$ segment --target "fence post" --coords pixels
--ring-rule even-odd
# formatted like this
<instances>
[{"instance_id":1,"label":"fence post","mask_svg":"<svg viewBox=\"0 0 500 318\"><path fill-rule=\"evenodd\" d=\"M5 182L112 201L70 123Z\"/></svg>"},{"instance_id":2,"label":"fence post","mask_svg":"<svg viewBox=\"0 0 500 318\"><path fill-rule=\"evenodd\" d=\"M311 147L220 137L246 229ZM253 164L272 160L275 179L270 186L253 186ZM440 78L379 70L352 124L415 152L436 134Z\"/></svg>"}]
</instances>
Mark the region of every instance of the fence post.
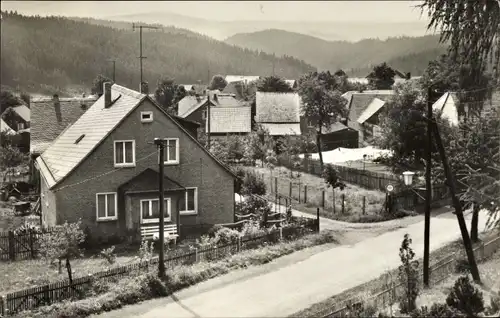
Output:
<instances>
[{"instance_id":1,"label":"fence post","mask_svg":"<svg viewBox=\"0 0 500 318\"><path fill-rule=\"evenodd\" d=\"M333 198L333 214L337 213L336 212L335 196L335 190L336 189L332 188Z\"/></svg>"},{"instance_id":2,"label":"fence post","mask_svg":"<svg viewBox=\"0 0 500 318\"><path fill-rule=\"evenodd\" d=\"M363 196L362 212L364 216L366 213L366 196Z\"/></svg>"},{"instance_id":3,"label":"fence post","mask_svg":"<svg viewBox=\"0 0 500 318\"><path fill-rule=\"evenodd\" d=\"M300 186L300 178L298 181L298 201L299 205L301 202L301 198L300 193L301 195Z\"/></svg>"},{"instance_id":4,"label":"fence post","mask_svg":"<svg viewBox=\"0 0 500 318\"><path fill-rule=\"evenodd\" d=\"M275 204L277 203L278 199L278 177L275 177Z\"/></svg>"},{"instance_id":5,"label":"fence post","mask_svg":"<svg viewBox=\"0 0 500 318\"><path fill-rule=\"evenodd\" d=\"M289 197L291 200L292 194L292 181L290 181L289 184Z\"/></svg>"},{"instance_id":6,"label":"fence post","mask_svg":"<svg viewBox=\"0 0 500 318\"><path fill-rule=\"evenodd\" d=\"M307 203L307 184L305 184L304 187L304 203Z\"/></svg>"},{"instance_id":7,"label":"fence post","mask_svg":"<svg viewBox=\"0 0 500 318\"><path fill-rule=\"evenodd\" d=\"M322 190L322 207L324 210L325 206L325 192L326 191Z\"/></svg>"},{"instance_id":8,"label":"fence post","mask_svg":"<svg viewBox=\"0 0 500 318\"><path fill-rule=\"evenodd\" d=\"M32 259L35 259L35 254L34 245L33 238L34 240L33 230L30 229L29 234L29 240L31 255Z\"/></svg>"},{"instance_id":9,"label":"fence post","mask_svg":"<svg viewBox=\"0 0 500 318\"><path fill-rule=\"evenodd\" d=\"M320 208L317 208L317 212L316 210L317 214L316 216L317 226L317 232L321 231L320 230Z\"/></svg>"},{"instance_id":10,"label":"fence post","mask_svg":"<svg viewBox=\"0 0 500 318\"><path fill-rule=\"evenodd\" d=\"M279 240L281 241L283 238L282 226L281 228L280 226L279 231Z\"/></svg>"},{"instance_id":11,"label":"fence post","mask_svg":"<svg viewBox=\"0 0 500 318\"><path fill-rule=\"evenodd\" d=\"M198 263L200 261L199 257L198 248L195 248L195 263Z\"/></svg>"},{"instance_id":12,"label":"fence post","mask_svg":"<svg viewBox=\"0 0 500 318\"><path fill-rule=\"evenodd\" d=\"M341 213L344 214L345 210L345 194L342 194L342 208Z\"/></svg>"},{"instance_id":13,"label":"fence post","mask_svg":"<svg viewBox=\"0 0 500 318\"><path fill-rule=\"evenodd\" d=\"M3 317L4 317L8 314L7 303L7 296L5 295L3 295L1 296L2 300L2 311L0 311L0 315Z\"/></svg>"},{"instance_id":14,"label":"fence post","mask_svg":"<svg viewBox=\"0 0 500 318\"><path fill-rule=\"evenodd\" d=\"M8 241L9 259L11 260L15 260L16 253L15 248L15 238L14 233L13 231L9 231L8 234Z\"/></svg>"}]
</instances>

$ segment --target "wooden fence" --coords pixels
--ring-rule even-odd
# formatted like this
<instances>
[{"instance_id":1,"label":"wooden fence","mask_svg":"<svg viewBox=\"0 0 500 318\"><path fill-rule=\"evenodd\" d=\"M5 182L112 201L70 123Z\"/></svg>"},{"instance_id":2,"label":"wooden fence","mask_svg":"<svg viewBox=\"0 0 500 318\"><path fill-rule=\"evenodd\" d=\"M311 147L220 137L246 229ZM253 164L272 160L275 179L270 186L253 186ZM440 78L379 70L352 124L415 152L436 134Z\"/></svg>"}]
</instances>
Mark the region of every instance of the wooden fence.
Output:
<instances>
[{"instance_id":1,"label":"wooden fence","mask_svg":"<svg viewBox=\"0 0 500 318\"><path fill-rule=\"evenodd\" d=\"M0 261L13 260L32 259L36 258L39 248L39 239L45 232L43 233L37 230L32 230L30 229L21 233L17 233L13 231L5 232L0 232Z\"/></svg>"},{"instance_id":2,"label":"wooden fence","mask_svg":"<svg viewBox=\"0 0 500 318\"><path fill-rule=\"evenodd\" d=\"M366 303L374 306L378 309L384 309L398 301L398 297L403 294L403 286L397 282L382 290L378 288L372 291L372 296L364 301L357 298L351 299L342 302L331 308L315 313L314 317L322 317L326 318L341 317L348 317L352 315L348 306L361 307ZM461 259L456 252L445 257L430 267L430 284L435 285L456 273L457 262ZM486 259L496 253L500 247L500 236L499 236L485 243L482 243L473 250L478 261ZM390 281L393 281L391 277Z\"/></svg>"},{"instance_id":3,"label":"wooden fence","mask_svg":"<svg viewBox=\"0 0 500 318\"><path fill-rule=\"evenodd\" d=\"M115 281L121 277L140 274L145 272L151 267L158 264L158 258L156 257L150 260L111 269L93 274L86 277L81 277L73 279L73 284L70 284L68 280L65 280L10 293L1 297L0 308L0 316L4 316L69 299L80 299L86 297L88 291L96 281L103 282ZM191 265L201 261L211 261L220 259L239 252L245 250L257 248L266 242L277 242L282 239L289 239L299 237L318 229L316 220L313 219L300 225L303 226L280 228L263 235L242 237L235 243L200 249L194 249L188 252L178 250L166 251L166 269L170 269L180 265Z\"/></svg>"}]
</instances>

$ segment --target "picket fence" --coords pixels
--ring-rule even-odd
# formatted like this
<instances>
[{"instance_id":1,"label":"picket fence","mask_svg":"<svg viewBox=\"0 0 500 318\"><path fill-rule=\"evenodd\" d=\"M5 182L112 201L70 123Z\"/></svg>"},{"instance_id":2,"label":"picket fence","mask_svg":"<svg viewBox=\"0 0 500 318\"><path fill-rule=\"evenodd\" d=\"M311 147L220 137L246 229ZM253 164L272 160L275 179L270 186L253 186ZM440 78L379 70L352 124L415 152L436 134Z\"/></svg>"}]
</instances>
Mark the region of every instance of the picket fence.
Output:
<instances>
[{"instance_id":1,"label":"picket fence","mask_svg":"<svg viewBox=\"0 0 500 318\"><path fill-rule=\"evenodd\" d=\"M7 294L1 297L0 306L0 316L11 315L26 310L30 310L42 306L69 299L79 299L84 298L94 282L110 282L115 281L121 277L141 274L159 263L157 257L150 260L115 268L100 272L84 277L75 278L71 284L68 279ZM191 265L201 261L213 261L247 250L256 248L268 242L277 242L282 239L291 239L303 236L318 229L317 219L308 219L301 222L302 226L294 227L285 227L274 230L266 234L257 236L248 236L241 238L235 243L202 249L194 249L188 252L176 250L169 251L165 254L166 259L165 263L167 270L180 265Z\"/></svg>"},{"instance_id":2,"label":"picket fence","mask_svg":"<svg viewBox=\"0 0 500 318\"><path fill-rule=\"evenodd\" d=\"M333 318L334 317L350 317L352 314L349 307L353 308L357 307L362 308L365 304L369 304L380 310L392 305L398 301L398 297L404 293L402 284L395 283L390 286L381 290L379 286L370 292L372 296L365 300L361 300L357 297L342 302L332 307L316 312L313 317ZM458 261L462 259L458 253L453 253L443 258L430 267L430 284L434 285L439 283L455 274ZM477 261L483 260L490 257L500 249L500 235L485 243L482 243L478 246L474 248L474 253ZM376 280L384 281L388 281L384 278L387 274ZM419 282L422 284L423 280ZM393 281L391 277L390 281Z\"/></svg>"}]
</instances>

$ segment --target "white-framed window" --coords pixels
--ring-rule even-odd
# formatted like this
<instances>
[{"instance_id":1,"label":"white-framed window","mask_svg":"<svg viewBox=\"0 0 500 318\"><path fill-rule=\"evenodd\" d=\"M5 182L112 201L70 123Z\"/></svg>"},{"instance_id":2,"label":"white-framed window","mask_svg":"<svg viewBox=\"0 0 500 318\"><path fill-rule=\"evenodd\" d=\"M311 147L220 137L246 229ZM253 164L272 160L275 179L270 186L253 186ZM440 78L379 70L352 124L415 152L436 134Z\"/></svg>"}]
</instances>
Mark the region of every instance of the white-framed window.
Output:
<instances>
[{"instance_id":1,"label":"white-framed window","mask_svg":"<svg viewBox=\"0 0 500 318\"><path fill-rule=\"evenodd\" d=\"M164 152L164 164L166 165L179 164L179 139L177 138L167 138Z\"/></svg>"},{"instance_id":2,"label":"white-framed window","mask_svg":"<svg viewBox=\"0 0 500 318\"><path fill-rule=\"evenodd\" d=\"M114 163L115 167L135 167L135 140L121 140L119 141L114 141Z\"/></svg>"},{"instance_id":3,"label":"white-framed window","mask_svg":"<svg viewBox=\"0 0 500 318\"><path fill-rule=\"evenodd\" d=\"M141 223L159 223L159 216L160 210L159 203L159 199L145 199L140 201L140 207ZM169 197L164 199L165 208L164 210L165 214L164 221L168 222L171 221L171 202Z\"/></svg>"},{"instance_id":4,"label":"white-framed window","mask_svg":"<svg viewBox=\"0 0 500 318\"><path fill-rule=\"evenodd\" d=\"M21 122L19 123L17 123L17 129L20 130L24 129L25 128L25 124Z\"/></svg>"},{"instance_id":5,"label":"white-framed window","mask_svg":"<svg viewBox=\"0 0 500 318\"><path fill-rule=\"evenodd\" d=\"M198 191L196 187L192 187L194 188L186 188L186 190L183 196L181 196L179 203L180 214L182 215L186 215L197 214L198 195Z\"/></svg>"},{"instance_id":6,"label":"white-framed window","mask_svg":"<svg viewBox=\"0 0 500 318\"><path fill-rule=\"evenodd\" d=\"M141 122L146 123L152 122L153 120L153 112L151 111L142 111L141 114Z\"/></svg>"},{"instance_id":7,"label":"white-framed window","mask_svg":"<svg viewBox=\"0 0 500 318\"><path fill-rule=\"evenodd\" d=\"M117 192L108 192L104 193L96 193L96 217L97 221L117 220Z\"/></svg>"}]
</instances>

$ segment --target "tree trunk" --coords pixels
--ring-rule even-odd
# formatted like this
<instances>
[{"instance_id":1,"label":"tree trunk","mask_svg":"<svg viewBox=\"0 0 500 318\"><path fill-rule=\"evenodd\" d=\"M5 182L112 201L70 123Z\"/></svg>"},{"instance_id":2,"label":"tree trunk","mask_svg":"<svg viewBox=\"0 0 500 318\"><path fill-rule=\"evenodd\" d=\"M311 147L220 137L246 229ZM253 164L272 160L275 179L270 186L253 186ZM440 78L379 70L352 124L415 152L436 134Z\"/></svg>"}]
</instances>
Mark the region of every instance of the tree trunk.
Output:
<instances>
[{"instance_id":1,"label":"tree trunk","mask_svg":"<svg viewBox=\"0 0 500 318\"><path fill-rule=\"evenodd\" d=\"M322 125L320 122L318 129L319 127L316 137L316 144L318 152L320 163L321 174L323 171L323 159L321 147L321 139L322 129Z\"/></svg>"},{"instance_id":2,"label":"tree trunk","mask_svg":"<svg viewBox=\"0 0 500 318\"><path fill-rule=\"evenodd\" d=\"M480 207L479 206L475 201L473 205L473 210L471 224L471 239L473 243L478 242L478 220Z\"/></svg>"},{"instance_id":3,"label":"tree trunk","mask_svg":"<svg viewBox=\"0 0 500 318\"><path fill-rule=\"evenodd\" d=\"M58 273L61 274L62 272L62 261L63 260L59 259L58 264Z\"/></svg>"},{"instance_id":4,"label":"tree trunk","mask_svg":"<svg viewBox=\"0 0 500 318\"><path fill-rule=\"evenodd\" d=\"M72 275L71 265L69 259L70 258L66 258L66 267L67 271L70 284L73 284Z\"/></svg>"}]
</instances>

